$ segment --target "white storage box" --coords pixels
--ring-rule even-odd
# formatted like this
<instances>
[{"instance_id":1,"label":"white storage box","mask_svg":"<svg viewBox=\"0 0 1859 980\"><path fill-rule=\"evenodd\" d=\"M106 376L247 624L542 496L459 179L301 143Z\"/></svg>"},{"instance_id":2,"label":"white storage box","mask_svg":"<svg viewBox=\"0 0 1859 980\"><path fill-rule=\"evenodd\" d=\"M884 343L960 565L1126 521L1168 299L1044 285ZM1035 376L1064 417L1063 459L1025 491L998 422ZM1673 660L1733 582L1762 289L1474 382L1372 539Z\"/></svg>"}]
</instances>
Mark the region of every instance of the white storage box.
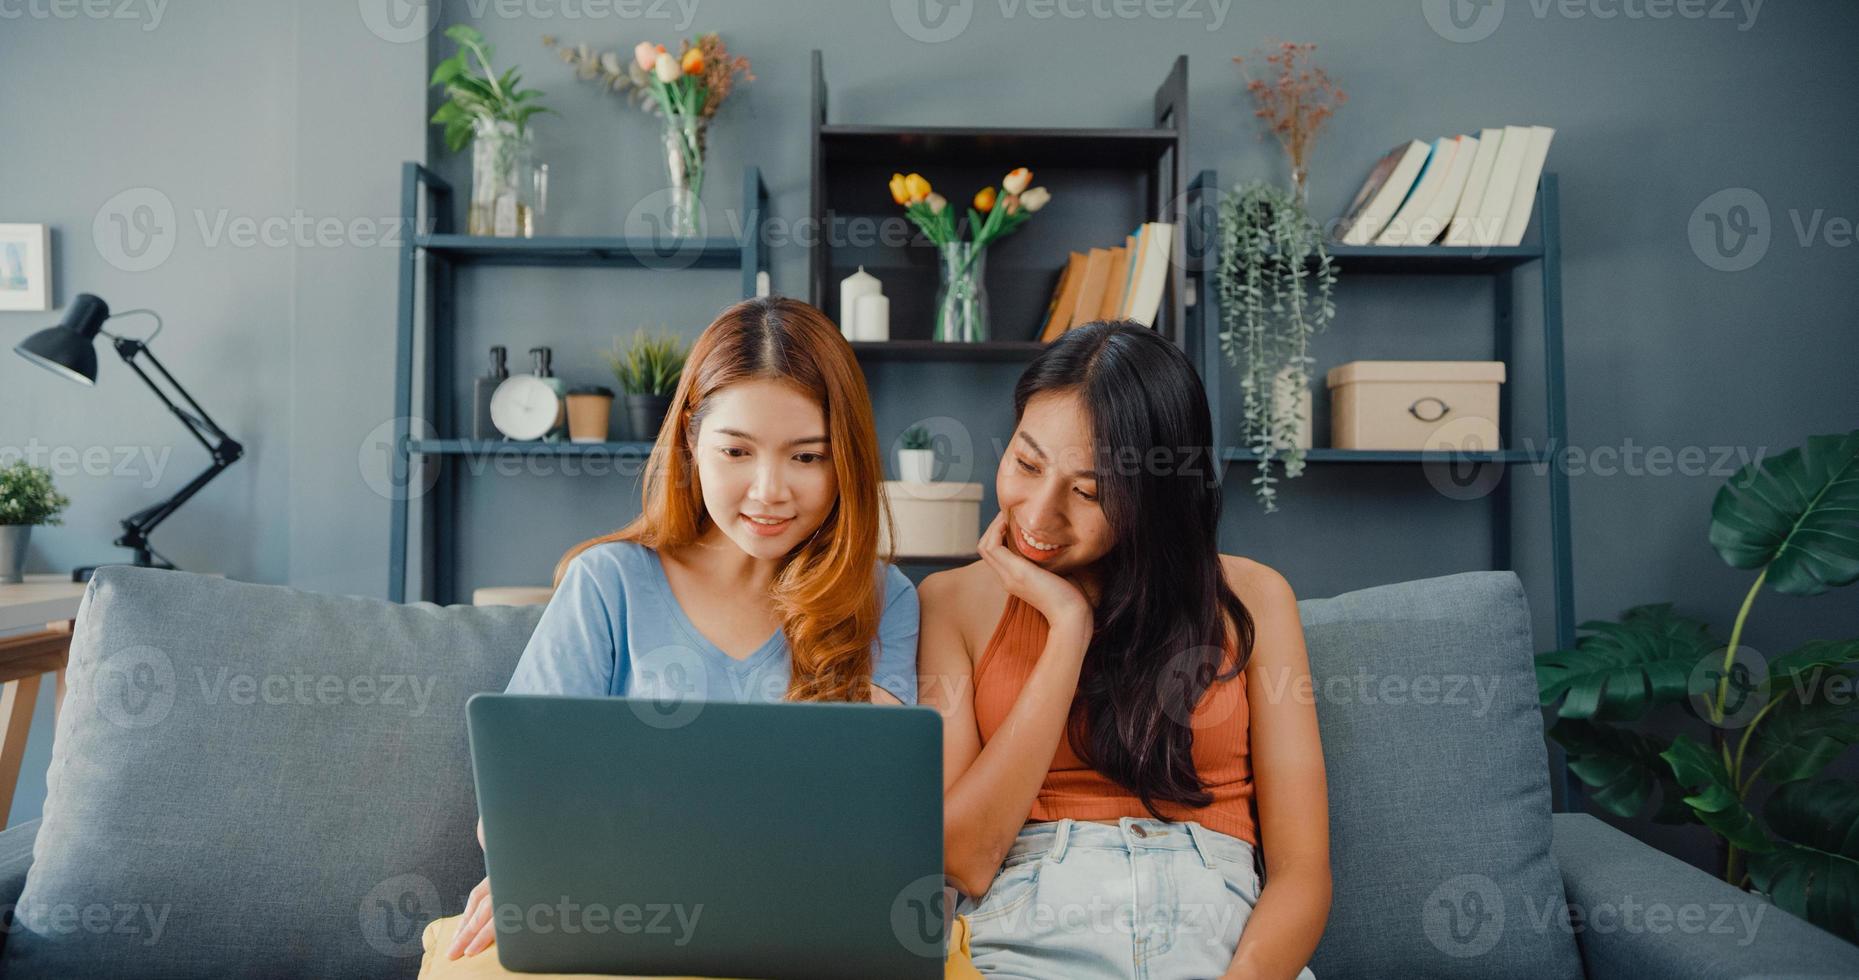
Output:
<instances>
[{"instance_id":1,"label":"white storage box","mask_svg":"<svg viewBox=\"0 0 1859 980\"><path fill-rule=\"evenodd\" d=\"M976 554L981 529L980 518L981 484L947 482L913 483L886 480L883 485L895 527L895 543L881 530L880 548L900 556L957 557Z\"/></svg>"},{"instance_id":2,"label":"white storage box","mask_svg":"<svg viewBox=\"0 0 1859 980\"><path fill-rule=\"evenodd\" d=\"M1349 362L1332 368L1325 377L1331 393L1332 447L1342 449L1409 450L1446 449L1489 451L1499 449L1499 387L1506 377L1503 361L1364 361Z\"/></svg>"}]
</instances>

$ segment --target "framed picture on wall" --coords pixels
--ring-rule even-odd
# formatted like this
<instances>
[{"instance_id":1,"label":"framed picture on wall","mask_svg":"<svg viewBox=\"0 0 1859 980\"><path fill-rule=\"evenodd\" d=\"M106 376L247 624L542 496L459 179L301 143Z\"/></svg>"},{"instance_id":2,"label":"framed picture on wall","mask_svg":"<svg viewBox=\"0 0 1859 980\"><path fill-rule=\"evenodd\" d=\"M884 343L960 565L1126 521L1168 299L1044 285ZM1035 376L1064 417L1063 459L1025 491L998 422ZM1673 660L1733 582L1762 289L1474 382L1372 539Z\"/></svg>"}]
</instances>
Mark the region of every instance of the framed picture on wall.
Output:
<instances>
[{"instance_id":1,"label":"framed picture on wall","mask_svg":"<svg viewBox=\"0 0 1859 980\"><path fill-rule=\"evenodd\" d=\"M51 294L48 226L43 224L14 224L0 223L0 310L23 311L46 311L51 309Z\"/></svg>"}]
</instances>

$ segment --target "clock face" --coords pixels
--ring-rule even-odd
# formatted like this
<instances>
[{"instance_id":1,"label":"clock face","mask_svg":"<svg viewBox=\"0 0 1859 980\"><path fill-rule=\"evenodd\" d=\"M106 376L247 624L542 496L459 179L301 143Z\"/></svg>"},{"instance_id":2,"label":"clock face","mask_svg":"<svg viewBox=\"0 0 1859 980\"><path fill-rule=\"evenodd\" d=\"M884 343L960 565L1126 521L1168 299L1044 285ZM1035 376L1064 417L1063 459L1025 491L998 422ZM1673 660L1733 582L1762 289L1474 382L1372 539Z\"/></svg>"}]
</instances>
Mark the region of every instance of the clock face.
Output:
<instances>
[{"instance_id":1,"label":"clock face","mask_svg":"<svg viewBox=\"0 0 1859 980\"><path fill-rule=\"evenodd\" d=\"M508 438L520 440L538 440L555 426L561 409L561 402L553 387L536 375L513 375L501 383L494 391L491 399L490 412L494 426Z\"/></svg>"}]
</instances>

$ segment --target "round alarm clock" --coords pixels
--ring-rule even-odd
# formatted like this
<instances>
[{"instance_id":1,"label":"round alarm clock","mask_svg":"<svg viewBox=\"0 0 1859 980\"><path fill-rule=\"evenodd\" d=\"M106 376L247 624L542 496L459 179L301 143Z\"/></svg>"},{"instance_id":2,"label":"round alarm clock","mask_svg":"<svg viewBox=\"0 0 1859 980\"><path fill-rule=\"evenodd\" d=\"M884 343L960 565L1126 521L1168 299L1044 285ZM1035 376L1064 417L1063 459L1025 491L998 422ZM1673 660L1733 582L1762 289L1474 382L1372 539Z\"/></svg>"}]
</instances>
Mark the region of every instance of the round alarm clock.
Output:
<instances>
[{"instance_id":1,"label":"round alarm clock","mask_svg":"<svg viewBox=\"0 0 1859 980\"><path fill-rule=\"evenodd\" d=\"M502 382L491 395L490 410L493 425L508 438L516 440L538 440L562 422L563 402L547 379L531 374L512 376Z\"/></svg>"}]
</instances>

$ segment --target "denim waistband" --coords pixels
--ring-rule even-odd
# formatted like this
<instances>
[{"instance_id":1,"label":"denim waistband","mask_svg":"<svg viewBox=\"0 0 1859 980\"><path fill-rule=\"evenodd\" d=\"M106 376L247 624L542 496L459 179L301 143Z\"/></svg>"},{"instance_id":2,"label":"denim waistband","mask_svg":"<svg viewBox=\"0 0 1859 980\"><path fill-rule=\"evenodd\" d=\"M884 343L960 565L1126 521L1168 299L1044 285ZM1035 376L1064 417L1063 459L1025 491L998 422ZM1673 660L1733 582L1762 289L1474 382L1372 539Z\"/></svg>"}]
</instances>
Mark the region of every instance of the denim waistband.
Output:
<instances>
[{"instance_id":1,"label":"denim waistband","mask_svg":"<svg viewBox=\"0 0 1859 980\"><path fill-rule=\"evenodd\" d=\"M1249 842L1204 827L1197 822L1173 822L1150 818L1121 817L1116 825L1070 819L1030 823L1022 828L1003 861L1003 866L1036 856L1055 863L1062 861L1068 850L1076 848L1120 850L1131 853L1159 850L1187 850L1197 852L1207 867L1213 867L1215 857L1252 865L1254 861L1253 847Z\"/></svg>"}]
</instances>

